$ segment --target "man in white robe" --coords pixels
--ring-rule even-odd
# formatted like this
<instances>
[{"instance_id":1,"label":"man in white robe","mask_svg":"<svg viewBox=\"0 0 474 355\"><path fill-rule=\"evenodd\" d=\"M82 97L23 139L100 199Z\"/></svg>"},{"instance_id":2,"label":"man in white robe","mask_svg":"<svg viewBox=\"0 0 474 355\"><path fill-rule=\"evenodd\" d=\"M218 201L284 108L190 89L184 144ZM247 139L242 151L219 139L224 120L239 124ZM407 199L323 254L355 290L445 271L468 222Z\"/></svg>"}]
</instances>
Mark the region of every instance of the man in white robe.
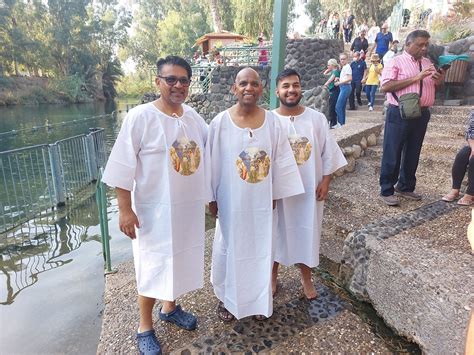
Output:
<instances>
[{"instance_id":1,"label":"man in white robe","mask_svg":"<svg viewBox=\"0 0 474 355\"><path fill-rule=\"evenodd\" d=\"M161 354L161 349L153 328L152 311L156 299L162 300L162 307L159 313L159 319L173 323L184 329L192 330L196 328L196 317L175 304L175 299L181 295L203 286L204 250L204 222L206 198L204 155L207 136L207 124L193 109L183 103L188 94L192 72L189 64L180 57L170 56L157 62L158 75L156 82L161 94L159 100L136 107L129 112L123 123L104 172L103 181L116 188L119 210L119 220L120 230L132 239L133 252L137 283L140 318L137 340L140 354ZM187 157L189 153L198 155L191 170Z\"/></svg>"},{"instance_id":2,"label":"man in white robe","mask_svg":"<svg viewBox=\"0 0 474 355\"><path fill-rule=\"evenodd\" d=\"M263 88L258 73L250 68L244 68L237 74L232 90L237 99L237 104L216 116L210 124L206 155L210 155L211 169L211 186L213 199L209 206L211 213L218 216L213 246L211 278L215 293L219 300L218 315L224 321L253 315L260 320L270 316L273 311L273 301L271 291L271 272L273 261L273 201L304 192L297 166L285 133L275 115L258 107L257 102L262 94Z\"/></svg>"},{"instance_id":3,"label":"man in white robe","mask_svg":"<svg viewBox=\"0 0 474 355\"><path fill-rule=\"evenodd\" d=\"M296 196L288 197L277 201L278 221L275 259L272 275L272 287L275 294L277 287L277 278L279 262L286 266L298 264L301 271L301 280L305 296L310 300L317 297L317 292L311 278L311 268L319 265L319 250L324 201L327 197L330 183L333 172L347 164L341 150L330 132L326 117L323 114L299 104L302 97L302 92L299 73L292 69L286 69L278 75L276 93L280 101L280 107L274 111L277 115L289 140L291 145L303 142L309 154L304 155L306 160L297 159L299 169L306 193ZM295 155L295 159L300 158Z\"/></svg>"}]
</instances>

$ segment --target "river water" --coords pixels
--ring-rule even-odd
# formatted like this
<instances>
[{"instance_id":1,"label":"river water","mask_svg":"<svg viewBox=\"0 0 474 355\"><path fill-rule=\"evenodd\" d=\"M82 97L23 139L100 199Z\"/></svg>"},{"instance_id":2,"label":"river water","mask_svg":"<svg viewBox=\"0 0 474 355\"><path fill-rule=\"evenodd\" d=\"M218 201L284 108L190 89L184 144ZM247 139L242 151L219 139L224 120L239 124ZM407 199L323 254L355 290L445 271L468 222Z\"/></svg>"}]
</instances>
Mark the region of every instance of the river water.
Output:
<instances>
[{"instance_id":1,"label":"river water","mask_svg":"<svg viewBox=\"0 0 474 355\"><path fill-rule=\"evenodd\" d=\"M95 354L101 327L102 298L104 289L104 266L97 208L95 197L91 197L57 212L47 225L40 221L32 221L24 233L17 233L15 237L0 235L0 341L2 354ZM104 127L108 148L112 147L121 119L126 112L127 102L72 105L53 105L0 107L0 151L38 144L51 143L61 139L85 133L92 127ZM112 265L131 258L131 243L117 228L117 205L113 194L109 189L108 198L108 212L112 261ZM109 113L115 110L121 111L116 119L108 118L83 120L85 118ZM16 134L1 134L15 129ZM43 125L53 125L53 129L45 129Z\"/></svg>"}]
</instances>

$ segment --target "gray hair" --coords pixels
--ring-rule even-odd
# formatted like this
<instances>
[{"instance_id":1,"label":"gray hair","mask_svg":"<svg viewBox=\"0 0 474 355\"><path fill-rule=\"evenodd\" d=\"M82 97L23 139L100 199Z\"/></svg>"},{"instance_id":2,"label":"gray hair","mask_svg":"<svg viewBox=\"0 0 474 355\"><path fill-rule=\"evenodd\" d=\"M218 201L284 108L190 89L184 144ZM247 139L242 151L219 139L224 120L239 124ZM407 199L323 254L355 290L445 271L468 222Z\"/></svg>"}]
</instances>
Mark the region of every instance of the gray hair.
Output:
<instances>
[{"instance_id":1,"label":"gray hair","mask_svg":"<svg viewBox=\"0 0 474 355\"><path fill-rule=\"evenodd\" d=\"M415 30L411 32L410 32L406 38L405 43L405 45L409 45L411 43L417 38L427 38L429 39L431 37L428 31L424 30Z\"/></svg>"}]
</instances>

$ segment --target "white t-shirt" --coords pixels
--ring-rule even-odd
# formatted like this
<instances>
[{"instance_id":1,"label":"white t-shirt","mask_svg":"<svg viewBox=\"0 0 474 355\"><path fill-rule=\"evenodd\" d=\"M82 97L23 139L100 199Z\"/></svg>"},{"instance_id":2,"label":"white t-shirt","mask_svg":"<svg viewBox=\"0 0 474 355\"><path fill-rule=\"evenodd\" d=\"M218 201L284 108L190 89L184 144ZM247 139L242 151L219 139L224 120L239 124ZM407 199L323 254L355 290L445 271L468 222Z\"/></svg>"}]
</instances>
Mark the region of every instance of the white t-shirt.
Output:
<instances>
[{"instance_id":1,"label":"white t-shirt","mask_svg":"<svg viewBox=\"0 0 474 355\"><path fill-rule=\"evenodd\" d=\"M347 65L344 65L340 73L340 82L344 82L344 84L350 84L351 81L349 80L349 82L346 82L349 78L349 76L352 76L352 69L349 64L345 64Z\"/></svg>"}]
</instances>

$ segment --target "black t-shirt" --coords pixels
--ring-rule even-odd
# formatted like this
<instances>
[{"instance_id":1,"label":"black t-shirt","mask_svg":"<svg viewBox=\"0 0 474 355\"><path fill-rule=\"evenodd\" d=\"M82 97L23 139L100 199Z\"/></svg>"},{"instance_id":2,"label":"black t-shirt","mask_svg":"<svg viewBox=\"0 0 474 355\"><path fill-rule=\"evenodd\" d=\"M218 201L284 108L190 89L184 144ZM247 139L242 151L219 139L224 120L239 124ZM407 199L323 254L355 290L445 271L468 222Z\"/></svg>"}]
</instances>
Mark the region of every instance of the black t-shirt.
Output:
<instances>
[{"instance_id":1,"label":"black t-shirt","mask_svg":"<svg viewBox=\"0 0 474 355\"><path fill-rule=\"evenodd\" d=\"M364 50L364 52L367 52L368 46L368 41L365 37L363 40L359 37L358 37L356 38L355 38L351 46L351 51L355 51L360 52L360 50Z\"/></svg>"}]
</instances>

